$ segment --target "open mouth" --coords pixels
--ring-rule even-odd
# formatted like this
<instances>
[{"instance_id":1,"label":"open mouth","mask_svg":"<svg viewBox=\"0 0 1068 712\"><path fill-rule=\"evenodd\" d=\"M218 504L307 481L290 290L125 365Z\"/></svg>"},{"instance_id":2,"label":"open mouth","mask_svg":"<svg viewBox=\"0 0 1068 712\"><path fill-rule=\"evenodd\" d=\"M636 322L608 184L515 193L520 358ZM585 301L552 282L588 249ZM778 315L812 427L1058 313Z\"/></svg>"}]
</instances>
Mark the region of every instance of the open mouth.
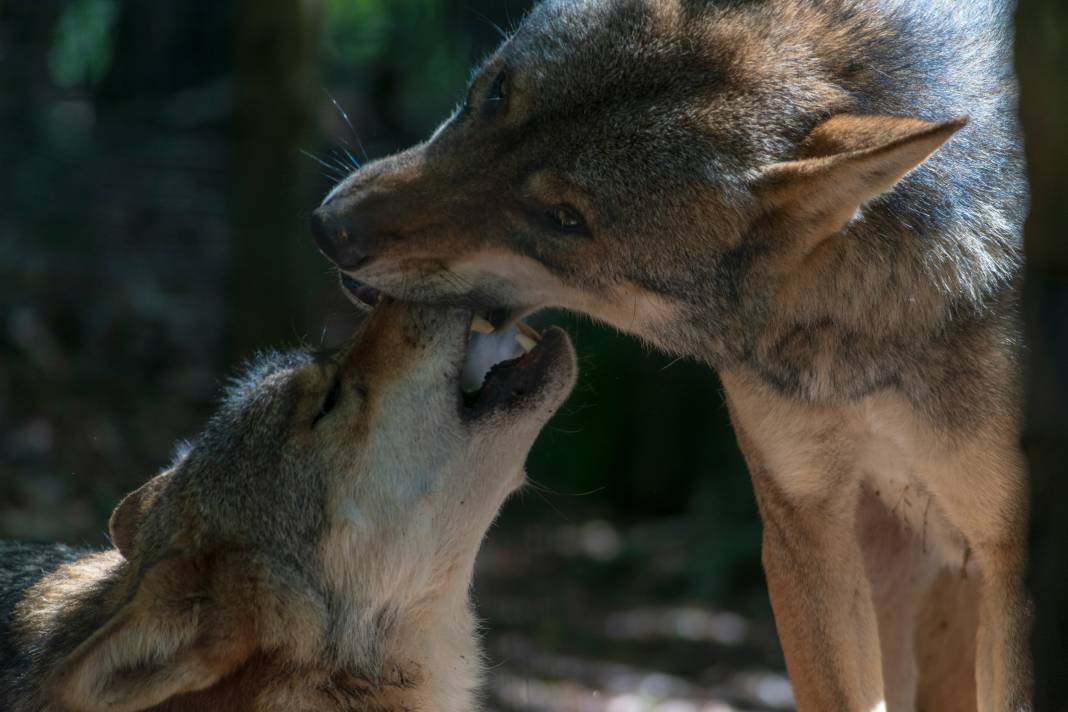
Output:
<instances>
[{"instance_id":1,"label":"open mouth","mask_svg":"<svg viewBox=\"0 0 1068 712\"><path fill-rule=\"evenodd\" d=\"M473 419L504 408L520 408L540 396L555 369L560 366L569 345L568 337L562 329L551 327L540 334L524 322L515 320L495 328L493 322L483 316L475 316L472 320L460 382L463 398L464 416Z\"/></svg>"},{"instance_id":2,"label":"open mouth","mask_svg":"<svg viewBox=\"0 0 1068 712\"><path fill-rule=\"evenodd\" d=\"M459 376L463 416L468 419L476 419L498 410L521 408L541 393L556 366L561 365L569 349L569 338L561 328L551 327L540 333L505 309L495 309L472 316L466 340L465 356ZM362 308L373 308L380 299L379 291L341 273L341 285L348 298Z\"/></svg>"},{"instance_id":3,"label":"open mouth","mask_svg":"<svg viewBox=\"0 0 1068 712\"><path fill-rule=\"evenodd\" d=\"M343 293L354 303L361 308L370 308L375 306L378 302L381 296L379 290L364 284L342 272L339 272L339 278Z\"/></svg>"}]
</instances>

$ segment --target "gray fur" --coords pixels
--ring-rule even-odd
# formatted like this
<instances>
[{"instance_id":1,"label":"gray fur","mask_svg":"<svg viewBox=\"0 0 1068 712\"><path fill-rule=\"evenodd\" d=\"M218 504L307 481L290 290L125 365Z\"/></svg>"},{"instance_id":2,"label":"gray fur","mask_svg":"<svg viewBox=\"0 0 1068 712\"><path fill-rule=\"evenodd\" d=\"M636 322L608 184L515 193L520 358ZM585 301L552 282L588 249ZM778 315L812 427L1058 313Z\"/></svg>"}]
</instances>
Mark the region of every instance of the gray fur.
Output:
<instances>
[{"instance_id":1,"label":"gray fur","mask_svg":"<svg viewBox=\"0 0 1068 712\"><path fill-rule=\"evenodd\" d=\"M350 242L375 261L351 274L408 299L522 308L532 306L491 275L458 284L430 269L381 277L376 269L394 250L431 248L436 240L453 255L455 242L440 233L462 231L483 246L501 247L534 259L570 286L597 293L630 282L681 306L682 318L640 334L667 350L690 355L721 369L751 367L784 394L820 403L856 398L886 386L901 388L940 424L953 419L942 406L947 388L981 397L991 386L956 377L952 384L929 380L950 366L930 364L959 351L950 342L958 333L984 331L1013 351L1019 342L1013 297L1021 268L1022 231L1027 195L1007 25L1013 8L1007 2L921 2L917 0L781 0L685 3L685 29L663 27L650 0L549 0L538 5L474 78L468 99L429 143L366 168L343 183L319 212L329 224L349 225ZM777 259L783 236L766 232L750 180L759 167L796 157L802 140L820 121L839 113L908 116L936 122L967 115L969 124L890 193L870 203L839 240L832 277L818 283L810 301L819 308L771 315L766 264ZM590 203L596 228L590 239L556 235L518 213L524 203L523 183L536 170L563 179ZM514 73L525 106L515 123L487 119L486 88L502 66ZM440 222L408 230L403 216L420 208L441 214ZM392 175L407 172L418 154L420 175L398 185Z\"/></svg>"}]
</instances>

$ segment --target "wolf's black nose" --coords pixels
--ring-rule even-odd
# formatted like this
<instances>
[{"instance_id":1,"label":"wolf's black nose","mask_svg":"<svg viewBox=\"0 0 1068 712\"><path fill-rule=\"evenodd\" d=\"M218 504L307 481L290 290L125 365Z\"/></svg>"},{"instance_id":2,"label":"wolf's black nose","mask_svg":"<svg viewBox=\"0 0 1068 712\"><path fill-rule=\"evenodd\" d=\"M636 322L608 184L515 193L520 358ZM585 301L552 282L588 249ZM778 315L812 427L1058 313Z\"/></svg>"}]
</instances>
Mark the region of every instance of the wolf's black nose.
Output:
<instances>
[{"instance_id":1,"label":"wolf's black nose","mask_svg":"<svg viewBox=\"0 0 1068 712\"><path fill-rule=\"evenodd\" d=\"M323 209L321 208L314 211L311 216L310 224L313 237L316 244L320 251L329 259L334 260L336 252L335 245L330 235L330 229L328 225L328 218L324 213Z\"/></svg>"},{"instance_id":2,"label":"wolf's black nose","mask_svg":"<svg viewBox=\"0 0 1068 712\"><path fill-rule=\"evenodd\" d=\"M367 257L366 251L361 245L366 230L362 229L352 220L341 219L333 210L324 205L313 212L311 218L311 229L315 243L322 254L343 269L356 269Z\"/></svg>"}]
</instances>

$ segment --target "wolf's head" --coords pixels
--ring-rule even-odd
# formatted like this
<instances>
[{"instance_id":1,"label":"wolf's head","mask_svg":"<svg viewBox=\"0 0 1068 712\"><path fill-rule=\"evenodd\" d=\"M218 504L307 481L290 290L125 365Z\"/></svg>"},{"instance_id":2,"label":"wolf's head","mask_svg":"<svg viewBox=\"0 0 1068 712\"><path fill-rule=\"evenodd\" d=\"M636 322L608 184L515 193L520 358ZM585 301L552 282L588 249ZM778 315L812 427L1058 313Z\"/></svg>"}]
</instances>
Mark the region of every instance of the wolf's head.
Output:
<instances>
[{"instance_id":1,"label":"wolf's head","mask_svg":"<svg viewBox=\"0 0 1068 712\"><path fill-rule=\"evenodd\" d=\"M570 391L576 373L573 352L564 332L550 329L526 355L495 366L479 392L462 394L460 380L469 340L470 314L457 310L415 307L387 301L373 312L349 345L331 357L317 358L304 353L265 356L233 386L219 413L170 469L125 498L111 519L112 540L128 562L128 576L115 595L118 612L71 653L56 675L58 694L72 710L138 710L180 694L208 688L254 655L275 655L289 666L332 667L365 676L359 686L425 686L429 695L456 701L474 684L478 666L467 599L474 559L481 540L505 498L522 483L524 459L538 433ZM245 696L281 694L262 688Z\"/></svg>"},{"instance_id":2,"label":"wolf's head","mask_svg":"<svg viewBox=\"0 0 1068 712\"><path fill-rule=\"evenodd\" d=\"M1010 207L1019 184L1001 116L1014 93L1003 69L1004 49L991 25L993 2L952 3L683 0L550 0L539 5L473 76L466 100L427 142L363 168L338 185L315 213L312 226L321 250L351 277L403 298L526 311L554 305L584 312L667 348L723 363L758 350L759 327L776 317L811 323L845 319L849 328L867 329L873 309L900 311L895 324L928 324L945 294L975 296L1006 275L990 265L1015 264L1007 221L981 213ZM941 232L971 219L987 221L989 242L934 236L920 245L916 233ZM912 295L911 305L887 307L888 280ZM973 119L966 132L933 155L963 125L962 114ZM795 276L802 275L789 300L776 301Z\"/></svg>"}]
</instances>

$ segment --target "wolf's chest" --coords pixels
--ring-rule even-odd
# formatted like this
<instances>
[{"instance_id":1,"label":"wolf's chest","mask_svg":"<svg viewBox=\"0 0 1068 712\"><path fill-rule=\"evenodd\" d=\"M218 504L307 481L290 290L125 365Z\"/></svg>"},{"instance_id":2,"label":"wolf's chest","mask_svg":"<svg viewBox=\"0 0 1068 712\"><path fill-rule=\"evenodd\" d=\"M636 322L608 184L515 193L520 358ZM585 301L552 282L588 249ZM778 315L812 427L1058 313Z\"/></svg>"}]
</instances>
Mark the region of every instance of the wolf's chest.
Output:
<instances>
[{"instance_id":1,"label":"wolf's chest","mask_svg":"<svg viewBox=\"0 0 1068 712\"><path fill-rule=\"evenodd\" d=\"M924 551L948 564L960 565L965 555L964 539L948 522L932 492L933 483L942 483L958 474L952 467L952 442L918 420L907 401L893 392L879 393L854 402L837 405L812 405L784 398L735 378L732 374L722 374L729 398L733 421L747 443L747 458L781 489L789 501L845 511L860 504L862 498L878 501L911 536L919 540ZM866 510L856 509L863 518Z\"/></svg>"},{"instance_id":2,"label":"wolf's chest","mask_svg":"<svg viewBox=\"0 0 1068 712\"><path fill-rule=\"evenodd\" d=\"M867 404L861 428L855 433L855 476L865 492L881 502L885 508L913 539L920 542L922 551L946 564L963 567L967 565L966 543L958 530L949 523L930 488L935 479L947 476L934 454L944 446L935 434L918 428L909 415L898 408Z\"/></svg>"}]
</instances>

